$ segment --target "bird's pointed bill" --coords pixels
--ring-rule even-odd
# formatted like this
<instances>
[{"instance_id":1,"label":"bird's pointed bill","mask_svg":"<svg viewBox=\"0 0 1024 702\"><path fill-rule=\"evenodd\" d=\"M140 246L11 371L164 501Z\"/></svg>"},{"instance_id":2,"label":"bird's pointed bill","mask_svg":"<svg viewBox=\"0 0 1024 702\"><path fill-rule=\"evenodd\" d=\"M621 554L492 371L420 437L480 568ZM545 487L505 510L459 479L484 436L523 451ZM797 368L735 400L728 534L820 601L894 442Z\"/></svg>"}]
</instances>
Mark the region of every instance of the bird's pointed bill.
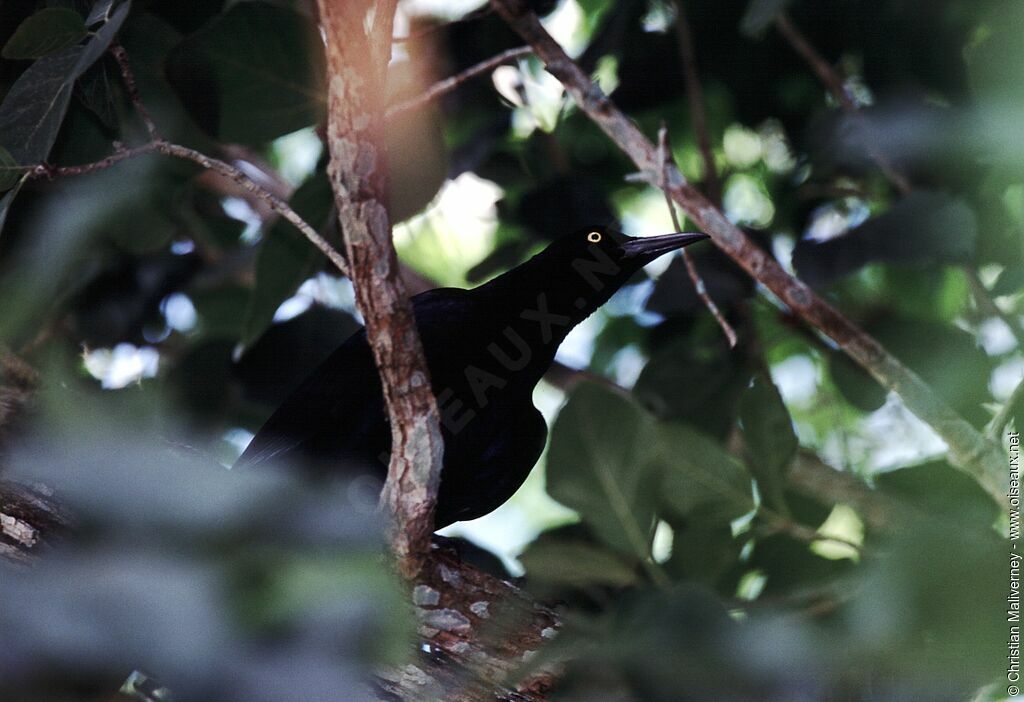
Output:
<instances>
[{"instance_id":1,"label":"bird's pointed bill","mask_svg":"<svg viewBox=\"0 0 1024 702\"><path fill-rule=\"evenodd\" d=\"M707 234L701 233L679 233L640 238L633 238L621 246L627 257L636 257L653 258L674 250L685 247L691 244L710 238Z\"/></svg>"}]
</instances>

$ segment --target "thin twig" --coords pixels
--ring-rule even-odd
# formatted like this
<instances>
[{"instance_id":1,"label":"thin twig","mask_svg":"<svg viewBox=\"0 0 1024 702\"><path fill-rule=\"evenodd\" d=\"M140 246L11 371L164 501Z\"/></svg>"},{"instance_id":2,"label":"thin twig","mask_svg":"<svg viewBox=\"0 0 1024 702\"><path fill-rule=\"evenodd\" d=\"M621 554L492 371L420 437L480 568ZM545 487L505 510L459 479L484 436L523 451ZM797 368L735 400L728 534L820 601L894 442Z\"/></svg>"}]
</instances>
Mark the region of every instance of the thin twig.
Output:
<instances>
[{"instance_id":1,"label":"thin twig","mask_svg":"<svg viewBox=\"0 0 1024 702\"><path fill-rule=\"evenodd\" d=\"M157 148L157 144L153 142L130 148L125 148L115 141L115 152L109 156L95 162L71 166L53 166L49 164L39 164L29 169L28 176L32 179L43 178L50 179L87 174L106 169L122 161L142 155L155 152Z\"/></svg>"},{"instance_id":2,"label":"thin twig","mask_svg":"<svg viewBox=\"0 0 1024 702\"><path fill-rule=\"evenodd\" d=\"M156 144L157 152L191 161L230 179L261 200L291 223L315 246L326 256L343 275L349 276L349 268L343 256L282 199L271 193L238 168L218 159L210 157L193 149L159 140Z\"/></svg>"},{"instance_id":3,"label":"thin twig","mask_svg":"<svg viewBox=\"0 0 1024 702\"><path fill-rule=\"evenodd\" d=\"M457 88L465 82L502 64L530 55L533 51L531 47L523 46L504 51L492 57L470 67L450 77L435 83L423 93L414 97L391 106L386 110L386 117L391 118L398 114L418 108Z\"/></svg>"},{"instance_id":4,"label":"thin twig","mask_svg":"<svg viewBox=\"0 0 1024 702\"><path fill-rule=\"evenodd\" d=\"M707 291L706 286L687 250L683 248L682 253L683 261L698 296L714 318L727 338L730 348L735 348L738 339L736 333ZM663 123L658 132L658 148L662 165L661 176L661 188L676 232L683 230L673 202L666 185L668 169L674 166L674 160L668 144L667 129Z\"/></svg>"},{"instance_id":5,"label":"thin twig","mask_svg":"<svg viewBox=\"0 0 1024 702\"><path fill-rule=\"evenodd\" d=\"M681 57L690 115L697 142L704 164L705 189L708 197L715 204L721 204L721 186L709 135L703 90L697 67L691 28L686 15L683 0L675 0L676 18L675 24Z\"/></svg>"},{"instance_id":6,"label":"thin twig","mask_svg":"<svg viewBox=\"0 0 1024 702\"><path fill-rule=\"evenodd\" d=\"M996 440L1000 438L1002 433L1012 418L1014 409L1018 403L1024 402L1024 376L1017 385L1011 394L991 421L988 426L988 432L991 437ZM1019 432L1022 428L1016 427Z\"/></svg>"},{"instance_id":7,"label":"thin twig","mask_svg":"<svg viewBox=\"0 0 1024 702\"><path fill-rule=\"evenodd\" d=\"M157 141L161 138L151 115L140 98L136 82L123 46L115 40L110 46L109 51L114 57L120 69L122 80L124 84L130 101L147 129L150 141Z\"/></svg>"}]
</instances>

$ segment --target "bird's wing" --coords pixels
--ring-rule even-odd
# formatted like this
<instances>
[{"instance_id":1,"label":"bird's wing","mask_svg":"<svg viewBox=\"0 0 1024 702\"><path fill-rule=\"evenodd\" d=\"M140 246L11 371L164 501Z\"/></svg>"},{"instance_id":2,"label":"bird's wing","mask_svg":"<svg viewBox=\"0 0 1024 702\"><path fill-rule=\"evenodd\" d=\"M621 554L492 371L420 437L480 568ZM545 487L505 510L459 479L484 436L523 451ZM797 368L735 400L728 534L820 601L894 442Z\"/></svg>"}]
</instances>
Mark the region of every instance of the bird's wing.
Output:
<instances>
[{"instance_id":1,"label":"bird's wing","mask_svg":"<svg viewBox=\"0 0 1024 702\"><path fill-rule=\"evenodd\" d=\"M272 461L284 461L310 457L334 459L350 454L360 455L387 434L385 413L379 378L364 328L347 340L324 361L303 383L294 390L257 433L235 465L241 467ZM442 348L452 341L447 336L448 324L464 302L467 291L453 288L439 288L422 293L412 298L415 315L425 342Z\"/></svg>"},{"instance_id":2,"label":"bird's wing","mask_svg":"<svg viewBox=\"0 0 1024 702\"><path fill-rule=\"evenodd\" d=\"M374 425L383 421L379 381L364 331L360 330L333 352L301 385L296 388L260 429L236 463L236 468L272 461L283 461L314 453L317 446L324 444L342 447L348 442L354 444L374 430Z\"/></svg>"}]
</instances>

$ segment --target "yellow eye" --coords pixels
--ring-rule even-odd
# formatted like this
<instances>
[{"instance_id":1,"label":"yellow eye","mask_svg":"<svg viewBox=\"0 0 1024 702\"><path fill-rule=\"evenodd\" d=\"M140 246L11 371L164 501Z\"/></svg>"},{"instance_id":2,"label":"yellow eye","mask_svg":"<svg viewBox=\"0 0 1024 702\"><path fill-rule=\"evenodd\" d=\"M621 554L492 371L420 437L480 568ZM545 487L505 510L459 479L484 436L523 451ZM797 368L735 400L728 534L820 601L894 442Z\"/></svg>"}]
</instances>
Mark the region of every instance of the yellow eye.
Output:
<instances>
[{"instance_id":1,"label":"yellow eye","mask_svg":"<svg viewBox=\"0 0 1024 702\"><path fill-rule=\"evenodd\" d=\"M587 235L587 240L592 243L596 243L601 242L602 236L599 232L593 231Z\"/></svg>"}]
</instances>

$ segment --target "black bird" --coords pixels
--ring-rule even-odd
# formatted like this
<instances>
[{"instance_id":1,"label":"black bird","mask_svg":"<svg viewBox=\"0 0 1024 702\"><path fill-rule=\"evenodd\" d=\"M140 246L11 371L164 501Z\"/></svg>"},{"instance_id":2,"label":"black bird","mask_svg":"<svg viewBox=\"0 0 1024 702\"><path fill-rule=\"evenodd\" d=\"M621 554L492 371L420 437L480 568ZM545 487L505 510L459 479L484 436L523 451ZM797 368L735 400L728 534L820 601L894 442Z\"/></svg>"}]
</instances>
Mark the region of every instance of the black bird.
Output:
<instances>
[{"instance_id":1,"label":"black bird","mask_svg":"<svg viewBox=\"0 0 1024 702\"><path fill-rule=\"evenodd\" d=\"M605 228L591 228L559 238L530 260L472 290L439 288L412 297L415 316L441 415L445 453L435 517L435 528L488 514L509 499L525 480L543 450L547 433L545 421L531 400L535 386L551 365L558 347L569 331L607 301L635 272L658 256L709 237L698 233L679 233L637 239ZM284 402L258 432L235 466L282 461L301 465L318 474L368 474L386 477L390 432L379 379L364 329L357 332L327 358Z\"/></svg>"}]
</instances>

